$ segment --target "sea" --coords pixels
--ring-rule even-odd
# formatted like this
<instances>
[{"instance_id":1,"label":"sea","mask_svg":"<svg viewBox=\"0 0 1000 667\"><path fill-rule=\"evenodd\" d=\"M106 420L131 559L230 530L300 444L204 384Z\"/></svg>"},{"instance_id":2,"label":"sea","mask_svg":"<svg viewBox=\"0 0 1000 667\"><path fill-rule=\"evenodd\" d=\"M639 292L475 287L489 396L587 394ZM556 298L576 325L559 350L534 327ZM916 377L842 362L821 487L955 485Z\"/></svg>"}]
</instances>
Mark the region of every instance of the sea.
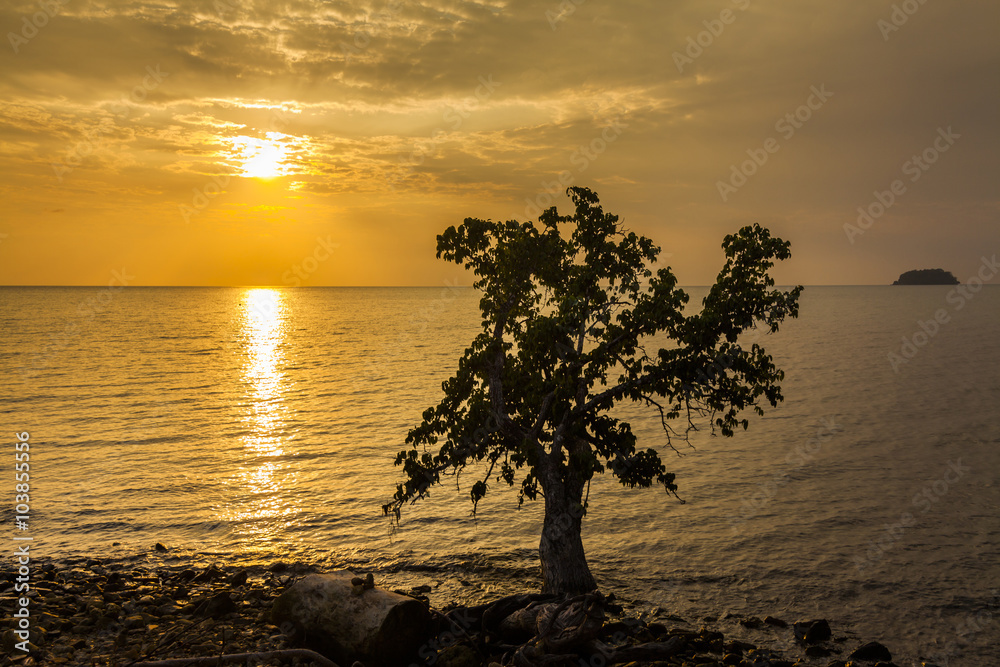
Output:
<instances>
[{"instance_id":1,"label":"sea","mask_svg":"<svg viewBox=\"0 0 1000 667\"><path fill-rule=\"evenodd\" d=\"M267 564L279 562L372 573L388 588L429 584L431 604L472 603L537 588L541 502L517 506L516 491L495 480L474 517L468 495L476 469L446 479L427 499L405 507L396 528L381 511L402 475L392 462L425 409L436 404L463 351L480 329L479 294L470 287L312 288L0 287L0 457L8 471L0 513L7 544L3 567L13 568L16 536L30 536L34 558L61 564L82 557L148 564ZM802 293L800 318L786 321L774 335L751 330L743 341L760 343L784 371L783 402L729 439L703 423L687 442L668 447L657 414L638 404L615 410L676 475L682 503L658 489L628 490L607 476L591 485L583 538L590 566L604 593L614 593L632 613L671 624L674 616L779 650L792 650L791 630L743 627L738 620L769 615L788 621L826 618L842 657L866 640L885 643L898 665L994 667L1000 659L1000 285L980 286L811 286ZM30 445L30 507L15 510L15 434L28 432ZM691 310L696 310L708 288L691 286Z\"/></svg>"}]
</instances>

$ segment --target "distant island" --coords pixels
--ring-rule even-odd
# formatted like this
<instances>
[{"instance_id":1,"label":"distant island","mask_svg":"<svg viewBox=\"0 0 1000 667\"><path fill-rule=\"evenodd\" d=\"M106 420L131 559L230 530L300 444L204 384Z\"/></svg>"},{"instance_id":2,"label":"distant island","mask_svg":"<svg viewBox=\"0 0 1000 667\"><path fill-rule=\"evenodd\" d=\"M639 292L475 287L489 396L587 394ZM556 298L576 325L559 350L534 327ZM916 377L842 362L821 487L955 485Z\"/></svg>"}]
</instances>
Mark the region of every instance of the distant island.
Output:
<instances>
[{"instance_id":1,"label":"distant island","mask_svg":"<svg viewBox=\"0 0 1000 667\"><path fill-rule=\"evenodd\" d=\"M951 273L942 269L924 269L907 271L900 275L899 279L893 282L892 285L955 285L959 284L959 280Z\"/></svg>"}]
</instances>

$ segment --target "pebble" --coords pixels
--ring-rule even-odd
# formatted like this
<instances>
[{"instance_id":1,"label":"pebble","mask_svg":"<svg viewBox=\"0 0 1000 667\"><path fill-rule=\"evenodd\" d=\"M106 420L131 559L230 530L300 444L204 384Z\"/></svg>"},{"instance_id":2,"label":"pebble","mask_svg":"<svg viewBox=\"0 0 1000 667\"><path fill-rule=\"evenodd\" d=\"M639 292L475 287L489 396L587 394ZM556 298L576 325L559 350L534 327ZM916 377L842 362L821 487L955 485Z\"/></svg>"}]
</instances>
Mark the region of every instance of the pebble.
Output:
<instances>
[{"instance_id":1,"label":"pebble","mask_svg":"<svg viewBox=\"0 0 1000 667\"><path fill-rule=\"evenodd\" d=\"M274 651L292 647L281 630L270 623L270 610L274 600L288 584L312 569L278 562L269 567L207 567L127 565L90 559L40 564L31 595L43 599L44 611L33 617L31 665L118 665L126 662L201 657L226 653ZM831 638L829 624L823 619L796 622L790 630L780 619L726 615L722 618L763 637L796 636L803 644L790 643L787 655L724 636L715 626L717 616L702 617L706 625L697 630L663 623L689 624L685 619L664 613L654 614L656 621L625 617L606 621L602 639L616 645L681 638L685 651L658 665L677 667L788 667L818 663L795 661L805 656L815 659L837 652L822 645ZM882 645L871 641L854 650L848 660L891 660L891 653ZM456 664L471 664L471 653L454 648L447 657ZM6 593L14 586L10 575L0 574L0 593ZM433 587L420 584L406 593L423 598ZM371 574L359 579L358 586L363 590L375 585ZM0 645L9 646L12 632L0 632ZM847 665L841 659L828 664ZM259 667L280 665L276 661Z\"/></svg>"},{"instance_id":2,"label":"pebble","mask_svg":"<svg viewBox=\"0 0 1000 667\"><path fill-rule=\"evenodd\" d=\"M17 664L54 665L119 665L123 660L158 660L215 655L225 652L274 651L290 647L284 635L268 622L271 603L283 588L265 568L235 568L229 573L217 566L204 569L173 567L119 566L94 560L71 560L65 563L41 563L30 594L45 611L32 616L30 664L26 659ZM9 575L0 575L0 593L12 586ZM5 645L12 637L6 632L0 633L0 645ZM202 616L191 598L202 604Z\"/></svg>"}]
</instances>

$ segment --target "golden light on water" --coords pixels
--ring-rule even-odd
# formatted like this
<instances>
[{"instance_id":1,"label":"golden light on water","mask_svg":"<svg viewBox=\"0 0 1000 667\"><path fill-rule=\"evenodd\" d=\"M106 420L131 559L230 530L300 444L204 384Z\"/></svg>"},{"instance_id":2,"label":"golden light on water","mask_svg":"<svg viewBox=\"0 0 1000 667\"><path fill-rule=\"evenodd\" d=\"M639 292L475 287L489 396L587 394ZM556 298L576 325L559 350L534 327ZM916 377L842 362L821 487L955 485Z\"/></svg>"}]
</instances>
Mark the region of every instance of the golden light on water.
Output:
<instances>
[{"instance_id":1,"label":"golden light on water","mask_svg":"<svg viewBox=\"0 0 1000 667\"><path fill-rule=\"evenodd\" d=\"M280 345L284 337L284 323L285 317L283 296L276 290L261 288L247 290L243 299L243 315L244 337L248 362L244 369L244 381L249 384L255 399L254 409L258 416L265 421L270 419L267 407L274 401L280 389L281 376L277 366L281 358Z\"/></svg>"},{"instance_id":2,"label":"golden light on water","mask_svg":"<svg viewBox=\"0 0 1000 667\"><path fill-rule=\"evenodd\" d=\"M241 374L245 397L240 416L245 426L239 458L232 463L234 467L232 497L239 499L222 510L222 518L231 523L245 550L267 549L266 542L287 527L288 517L297 510L289 504L285 486L295 475L281 460L286 453L282 437L287 416L283 393L285 387L282 369L285 359L283 348L287 329L287 300L280 290L253 287L240 295L239 322L243 359Z\"/></svg>"}]
</instances>

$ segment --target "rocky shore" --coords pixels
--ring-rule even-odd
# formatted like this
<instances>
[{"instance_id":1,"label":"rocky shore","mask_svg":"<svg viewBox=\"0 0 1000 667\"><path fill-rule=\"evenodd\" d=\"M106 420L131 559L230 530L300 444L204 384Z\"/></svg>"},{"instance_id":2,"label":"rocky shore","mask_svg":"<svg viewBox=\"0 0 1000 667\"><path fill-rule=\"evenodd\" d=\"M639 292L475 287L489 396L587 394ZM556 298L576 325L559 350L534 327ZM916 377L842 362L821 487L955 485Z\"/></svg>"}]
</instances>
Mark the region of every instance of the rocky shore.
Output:
<instances>
[{"instance_id":1,"label":"rocky shore","mask_svg":"<svg viewBox=\"0 0 1000 667\"><path fill-rule=\"evenodd\" d=\"M40 563L32 575L29 652L19 650L11 604L5 605L0 664L31 665L74 665L124 667L148 662L169 661L235 654L255 654L233 665L331 665L290 653L297 645L271 620L274 600L294 583L315 570L307 566L277 563L269 567L237 567L220 564L203 567L124 565L116 561L82 560ZM890 650L875 642L863 644L841 637L824 618L790 622L776 618L722 616L684 619L659 610L638 614L610 596L601 599L603 616L592 638L620 655L637 657L617 664L681 667L893 667ZM449 627L449 619L482 617L497 604L463 608L453 603L432 612L441 621L413 661L445 667L475 667L523 662L528 654L516 652L518 642L488 627L484 619L475 626ZM538 655L531 664L568 664L599 667L608 662L601 655L581 653L570 660L546 662ZM5 600L15 598L13 574L5 574L0 582L0 592ZM428 603L429 585L394 591ZM516 595L502 601L512 607ZM778 638L783 649L772 648Z\"/></svg>"}]
</instances>

